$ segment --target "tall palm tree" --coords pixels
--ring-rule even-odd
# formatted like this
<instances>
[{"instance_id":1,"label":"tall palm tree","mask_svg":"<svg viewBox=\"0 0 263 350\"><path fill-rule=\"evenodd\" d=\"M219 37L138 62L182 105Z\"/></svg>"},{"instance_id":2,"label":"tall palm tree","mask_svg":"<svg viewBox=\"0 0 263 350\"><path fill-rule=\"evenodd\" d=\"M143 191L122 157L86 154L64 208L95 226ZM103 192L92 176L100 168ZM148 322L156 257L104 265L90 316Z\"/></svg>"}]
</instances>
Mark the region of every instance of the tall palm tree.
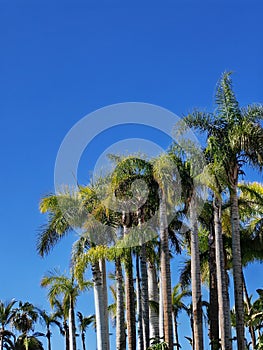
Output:
<instances>
[{"instance_id":1,"label":"tall palm tree","mask_svg":"<svg viewBox=\"0 0 263 350\"><path fill-rule=\"evenodd\" d=\"M126 332L125 315L124 290L124 286L123 275L120 256L116 256L115 257L113 253L115 265L115 274L108 274L109 278L116 280L115 285L110 285L109 289L110 289L112 297L114 302L108 306L108 310L111 316L112 321L115 328L116 326L116 350L126 350Z\"/></svg>"},{"instance_id":2,"label":"tall palm tree","mask_svg":"<svg viewBox=\"0 0 263 350\"><path fill-rule=\"evenodd\" d=\"M217 111L212 114L196 111L183 119L189 126L208 133L208 147L216 162L222 164L225 170L227 177L227 186L230 194L232 237L234 287L236 315L236 323L238 350L245 350L244 333L244 314L243 291L242 274L241 253L239 223L239 215L237 189L239 176L241 174L244 163L248 163L257 168L261 167L263 160L263 130L259 122L263 119L263 108L259 105L252 105L241 109L232 88L231 73L227 72L222 75L217 88L216 97Z\"/></svg>"},{"instance_id":3,"label":"tall palm tree","mask_svg":"<svg viewBox=\"0 0 263 350\"><path fill-rule=\"evenodd\" d=\"M107 246L99 245L96 246L90 242L90 236L98 236L103 234L104 226L99 224L96 220L89 220L84 227L88 232L83 233L78 241L74 244L72 252L72 260L75 276L81 288L82 288L84 280L84 274L88 266L91 266L94 296L96 324L97 346L98 350L108 350L109 346L108 310L107 286L106 277L106 267L105 260L107 256ZM104 229L107 229L106 225Z\"/></svg>"},{"instance_id":4,"label":"tall palm tree","mask_svg":"<svg viewBox=\"0 0 263 350\"><path fill-rule=\"evenodd\" d=\"M54 311L58 316L59 319L62 319L62 326L60 330L61 334L64 336L65 340L65 350L69 350L69 331L68 322L69 308L68 301L66 300L61 300L56 298L52 304Z\"/></svg>"},{"instance_id":5,"label":"tall palm tree","mask_svg":"<svg viewBox=\"0 0 263 350\"><path fill-rule=\"evenodd\" d=\"M171 295L172 295L171 286L170 256L168 238L169 240L168 229L168 220L167 222L168 209L167 205L170 194L169 189L174 186L174 180L173 166L171 166L170 156L162 155L154 161L153 168L153 174L159 186L159 194L160 198L159 207L159 220L160 224L159 228L160 232L160 265L161 275L160 275L162 291L163 312L164 330L164 341L168 344L169 350L173 350L173 337L172 314L172 304Z\"/></svg>"},{"instance_id":6,"label":"tall palm tree","mask_svg":"<svg viewBox=\"0 0 263 350\"><path fill-rule=\"evenodd\" d=\"M125 318L124 309L125 305L124 300L123 279L123 275L122 271L121 260L118 256L115 260L115 267L116 289L116 350L125 350L126 348L126 344L125 323Z\"/></svg>"},{"instance_id":7,"label":"tall palm tree","mask_svg":"<svg viewBox=\"0 0 263 350\"><path fill-rule=\"evenodd\" d=\"M151 249L151 253L148 257L148 277L149 299L150 306L149 311L149 321L150 339L151 345L154 340L155 339L159 338L159 298L158 281L157 276L156 259L155 261L156 254L154 254L153 249Z\"/></svg>"},{"instance_id":8,"label":"tall palm tree","mask_svg":"<svg viewBox=\"0 0 263 350\"><path fill-rule=\"evenodd\" d=\"M123 230L124 244L130 240L131 246L136 245L140 246L139 252L138 269L142 277L137 279L138 290L141 294L141 298L136 299L139 307L138 322L139 337L142 348L148 348L149 344L149 305L148 284L146 254L146 246L144 240L145 229L143 225L153 207L158 205L153 199L156 188L156 181L154 181L152 171L152 166L149 162L134 156L129 156L118 160L117 165L112 175L112 188L118 200L122 202L122 210L121 225ZM132 252L129 246L124 250L126 250L124 259L125 275L126 314L128 337L128 345L129 349L135 349L136 345L135 313L133 275L133 269ZM140 185L136 186L141 181L147 184L148 195L146 203L144 202L145 196L145 192ZM132 236L135 232L141 238L132 243ZM138 227L137 232L133 227Z\"/></svg>"},{"instance_id":9,"label":"tall palm tree","mask_svg":"<svg viewBox=\"0 0 263 350\"><path fill-rule=\"evenodd\" d=\"M0 327L1 325L0 334L0 350L3 350L4 343L5 329L10 323L15 314L15 309L13 308L16 302L14 299L9 302L4 303L3 301L0 301Z\"/></svg>"},{"instance_id":10,"label":"tall palm tree","mask_svg":"<svg viewBox=\"0 0 263 350\"><path fill-rule=\"evenodd\" d=\"M202 186L198 183L197 179L203 167L203 155L195 146L190 143L189 146L189 154L188 156L181 146L174 144L170 151L171 156L180 174L182 192L181 199L184 205L183 211L189 224L190 232L191 274L193 321L193 327L194 337L193 341L195 350L203 350L203 328L202 305L201 280L200 261L200 255L198 229L199 225L198 218L199 220L199 214L198 210L200 198L198 194L199 186L202 190ZM196 168L195 162L199 164Z\"/></svg>"},{"instance_id":11,"label":"tall palm tree","mask_svg":"<svg viewBox=\"0 0 263 350\"><path fill-rule=\"evenodd\" d=\"M58 241L62 238L69 232L77 228L85 229L84 235L95 223L96 228L91 230L88 234L90 239L84 238L85 244L84 242L85 247L90 246L90 242L94 239L102 238L105 236L100 232L99 236L96 227L100 228L104 227L97 222L105 219L105 211L98 200L95 187L89 186L86 187L79 187L79 191L75 193L66 192L61 194L48 196L43 198L40 203L40 212L49 214L47 225L42 228L38 237L37 248L40 255L43 256L49 253L52 248L56 245ZM98 306L104 313L103 319L106 327L102 326L97 322L97 338L100 343L103 338L103 342L109 344L108 329L107 320L105 320L107 306L105 306L105 297L106 291L99 287L104 296L101 295L97 301L103 304ZM94 281L98 281L97 276L100 276L101 272L97 263L93 267L93 277ZM96 298L98 289L94 288L95 296ZM98 331L101 329L103 330L103 335ZM94 283L94 287L101 285ZM99 317L98 312L95 317Z\"/></svg>"},{"instance_id":12,"label":"tall palm tree","mask_svg":"<svg viewBox=\"0 0 263 350\"><path fill-rule=\"evenodd\" d=\"M69 322L69 350L76 350L76 336L75 313L75 307L77 298L80 293L80 289L78 284L76 282L73 275L70 277L65 276L67 275L62 275L55 271L43 277L41 281L41 287L49 287L48 295L51 306L53 306L55 301L58 296L62 295L64 303L68 303L69 307L69 312L68 316ZM88 289L91 284L87 281L82 284L82 289Z\"/></svg>"},{"instance_id":13,"label":"tall palm tree","mask_svg":"<svg viewBox=\"0 0 263 350\"><path fill-rule=\"evenodd\" d=\"M214 164L210 158L210 163L205 168L200 178L203 183L212 191L213 200L212 201L212 212L206 226L210 230L212 238L214 242L215 250L216 278L218 303L218 311L214 316L219 320L220 330L221 346L223 350L232 350L231 334L230 311L227 277L225 268L226 264L222 231L222 202L223 190L225 190L227 180L224 168L215 163ZM212 339L216 348L218 345L219 336ZM212 218L212 222L211 229L209 226ZM209 259L211 260L211 251L210 249L210 255ZM207 208L204 208L207 212Z\"/></svg>"}]
</instances>

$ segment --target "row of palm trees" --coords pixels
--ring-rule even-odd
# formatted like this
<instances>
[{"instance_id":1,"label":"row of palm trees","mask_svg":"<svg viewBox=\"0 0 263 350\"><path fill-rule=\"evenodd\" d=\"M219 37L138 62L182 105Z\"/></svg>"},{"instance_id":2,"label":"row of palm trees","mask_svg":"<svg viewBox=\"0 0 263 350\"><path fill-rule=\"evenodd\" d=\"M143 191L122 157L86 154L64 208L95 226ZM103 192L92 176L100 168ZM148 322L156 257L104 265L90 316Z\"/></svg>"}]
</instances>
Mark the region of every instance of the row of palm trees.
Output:
<instances>
[{"instance_id":1,"label":"row of palm trees","mask_svg":"<svg viewBox=\"0 0 263 350\"><path fill-rule=\"evenodd\" d=\"M146 349L151 345L150 339L154 336L163 339L169 350L174 348L173 332L171 274L169 240L178 245L178 235L184 233L184 237L189 237L189 248L191 256L191 280L193 327L193 349L203 350L203 329L199 234L203 226L209 233L211 244L209 255L210 259L210 280L215 296L210 298L220 323L211 325L211 348L232 349L232 342L228 288L226 269L227 258L224 251L224 238L226 234L223 224L224 216L224 205L228 207L231 239L231 265L233 272L236 320L235 324L238 350L245 350L244 287L241 247L241 230L248 230L251 219L248 215L246 222L240 217L239 180L245 164L261 169L263 161L263 130L261 124L263 109L261 105L251 105L245 108L240 107L233 91L230 73L225 73L219 82L216 94L216 110L212 114L196 111L186 116L176 129L179 142L172 145L166 153L150 161L134 156L125 157L111 156L117 164L113 173L89 186L79 187L74 191L48 196L43 199L40 206L41 212L49 212L49 220L38 241L38 253L43 256L71 229L81 228L83 232L73 251L72 262L74 279L82 286L87 266L91 266L93 279L97 336L97 346L99 350L109 349L109 338L107 300L106 260L113 261L116 267L117 313L116 321L117 327L116 349L126 349L124 318L127 331L127 345L129 350ZM184 132L189 126L206 135L206 145L203 153L185 138ZM204 227L200 206L204 204L204 187L209 190L208 203L211 207L210 225ZM259 216L258 212L260 195L249 187L250 199L248 207L254 212L253 218ZM150 307L150 302L159 300L158 322ZM261 238L261 231L254 226L252 241L259 243ZM160 281L155 294L149 287L153 285L150 277ZM134 275L138 276L135 301ZM74 342L69 349L76 350ZM154 272L148 274L150 265Z\"/></svg>"},{"instance_id":2,"label":"row of palm trees","mask_svg":"<svg viewBox=\"0 0 263 350\"><path fill-rule=\"evenodd\" d=\"M191 306L187 308L191 319L192 335L189 339L194 350L204 350L203 309L204 305L208 307L210 349L232 350L235 337L232 336L228 270L232 269L235 300L232 323L235 327L238 350L247 350L245 327L249 329L253 349L259 348L261 340L260 319L253 310L253 321L246 319L254 305L247 295L243 271L243 265L255 260L262 260L262 236L263 192L261 184L239 184L240 176L244 175L244 166L249 165L260 170L263 162L263 130L261 124L263 109L261 105L251 105L246 108L240 107L233 91L230 73L224 73L217 86L215 113L205 113L196 111L186 116L176 127L176 137L179 141L171 145L165 154L150 160L134 155L123 157L111 155L111 159L115 162L115 171L87 186L79 186L75 189L64 189L61 193L44 197L40 204L40 212L48 214L48 221L38 237L37 251L43 257L70 231L81 230L80 236L72 248L70 278L53 272L43 278L41 284L49 289L48 297L52 307L56 305L57 298L62 296L62 303L67 311L64 320L67 325L66 350L76 350L75 304L80 291L92 287L94 292L95 320L98 350L109 350L109 312L115 309L114 315L116 326L116 350L179 349L177 322L178 313L174 305L179 292L186 297L191 290ZM191 258L181 275L182 291L172 290L171 273L171 252L179 253L182 249L189 253ZM115 285L112 289L116 298L115 306L108 308L107 261L115 265ZM186 137L189 127L203 133L207 137L203 150ZM202 282L209 284L209 302L202 301ZM86 281L86 270L90 267L92 274L92 283Z\"/></svg>"}]
</instances>

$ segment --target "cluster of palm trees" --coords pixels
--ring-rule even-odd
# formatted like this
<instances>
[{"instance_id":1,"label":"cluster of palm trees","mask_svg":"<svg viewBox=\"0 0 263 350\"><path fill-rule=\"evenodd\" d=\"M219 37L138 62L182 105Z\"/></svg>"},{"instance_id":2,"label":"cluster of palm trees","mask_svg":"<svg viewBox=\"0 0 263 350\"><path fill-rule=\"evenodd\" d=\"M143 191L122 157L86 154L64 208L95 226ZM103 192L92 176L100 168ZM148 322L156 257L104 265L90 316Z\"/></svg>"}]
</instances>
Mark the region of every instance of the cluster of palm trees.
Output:
<instances>
[{"instance_id":1,"label":"cluster of palm trees","mask_svg":"<svg viewBox=\"0 0 263 350\"><path fill-rule=\"evenodd\" d=\"M194 350L204 350L203 307L207 308L209 331L209 343L212 350L232 350L236 345L238 350L263 348L261 329L263 325L262 290L258 289L258 298L255 302L248 294L243 271L245 265L255 260L263 261L263 186L259 183L238 183L247 165L260 170L263 164L263 106L251 105L245 108L240 107L233 91L230 73L224 73L219 81L216 92L216 108L214 114L196 111L184 117L176 127L176 133L181 142L174 142L165 153L151 160L135 155L125 157L110 155L116 166L112 173L87 186L79 186L75 189L64 189L61 193L44 197L40 204L40 212L48 214L47 223L38 236L37 251L43 257L68 233L78 229L81 233L72 248L70 277L54 271L43 277L41 285L48 288L48 296L51 307L62 315L62 332L65 336L65 350L76 350L76 314L75 310L78 294L93 287L95 312L93 316L85 317L78 313L78 317L82 322L81 335L83 350L85 350L85 327L91 323L95 325L97 341L97 350L109 350L109 316L113 318L116 331L116 350L181 349L178 333L178 318L180 310L184 309L189 316L193 335L186 337ZM172 289L171 272L175 268L172 264L172 253L181 253L181 249L191 255L180 275L180 283ZM205 134L206 140L202 150L183 137L189 127ZM234 308L230 310L229 283L229 270L233 271L234 299ZM107 266L109 262L115 266L114 284L108 288ZM202 284L209 286L209 302L202 299ZM1 337L3 346L8 350L8 336L2 327ZM116 303L108 305L108 291L110 290ZM92 273L92 281L86 281L86 272L89 267ZM191 298L189 306L184 303ZM47 335L50 345L50 331Z\"/></svg>"},{"instance_id":2,"label":"cluster of palm trees","mask_svg":"<svg viewBox=\"0 0 263 350\"><path fill-rule=\"evenodd\" d=\"M21 350L25 349L27 350L31 349L44 350L42 343L38 338L45 335L50 342L50 324L54 322L60 323L55 317L48 316L46 312L38 309L32 304L28 302L19 302L18 306L16 300L12 300L9 302L0 302L0 322L1 326L0 333L0 349ZM34 332L34 328L37 320L41 318L45 323L47 331L46 334L39 332Z\"/></svg>"},{"instance_id":3,"label":"cluster of palm trees","mask_svg":"<svg viewBox=\"0 0 263 350\"><path fill-rule=\"evenodd\" d=\"M63 335L67 344L69 344L68 311L68 306L58 299L53 299L53 312L49 313L42 309L28 302L18 302L14 299L8 302L4 302L0 301L0 349L13 350L44 350L43 341L44 337L46 340L47 350L51 350L51 339L52 333L51 328L55 326L58 327L59 332ZM80 312L77 312L78 326L79 336L80 334L83 346L83 350L85 350L85 334L87 327L94 323L94 315L86 317ZM58 286L63 283L59 276ZM42 331L35 331L36 328ZM65 346L69 349L69 345Z\"/></svg>"}]
</instances>

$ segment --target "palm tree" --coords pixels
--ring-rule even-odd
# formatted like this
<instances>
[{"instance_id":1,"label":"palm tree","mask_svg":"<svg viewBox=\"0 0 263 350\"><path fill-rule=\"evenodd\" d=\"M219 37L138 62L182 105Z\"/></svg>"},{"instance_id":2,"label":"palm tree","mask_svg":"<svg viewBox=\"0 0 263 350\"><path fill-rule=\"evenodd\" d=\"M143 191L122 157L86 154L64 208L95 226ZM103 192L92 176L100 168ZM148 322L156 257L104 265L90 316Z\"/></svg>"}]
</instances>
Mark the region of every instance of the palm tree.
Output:
<instances>
[{"instance_id":1,"label":"palm tree","mask_svg":"<svg viewBox=\"0 0 263 350\"><path fill-rule=\"evenodd\" d=\"M23 334L20 336L18 338L15 343L14 350L44 350L44 348L41 342L37 339L38 333L37 333L30 336L25 336L27 335Z\"/></svg>"},{"instance_id":2,"label":"palm tree","mask_svg":"<svg viewBox=\"0 0 263 350\"><path fill-rule=\"evenodd\" d=\"M5 329L3 333L2 331L2 335L1 333L2 339L3 349L9 350L13 350L15 346L16 338L16 337L14 333L10 331Z\"/></svg>"},{"instance_id":3,"label":"palm tree","mask_svg":"<svg viewBox=\"0 0 263 350\"><path fill-rule=\"evenodd\" d=\"M211 260L213 253L215 256L216 271L215 282L217 285L218 311L213 316L219 319L221 342L221 346L223 350L231 350L232 348L231 337L230 310L227 277L225 267L226 266L222 230L222 194L227 182L226 175L224 169L216 164L210 159L210 163L205 168L200 178L201 180L212 192L213 199L212 204L212 212L209 219L208 217L206 225L207 229L210 230L210 241L212 238L212 244L214 241L215 253L210 249L209 260ZM215 347L218 347L219 336L214 334L213 338L211 341ZM207 206L203 209L209 213ZM212 218L212 225L211 222L211 216Z\"/></svg>"},{"instance_id":4,"label":"palm tree","mask_svg":"<svg viewBox=\"0 0 263 350\"><path fill-rule=\"evenodd\" d=\"M118 256L114 258L115 266L115 274L109 274L108 277L115 280L115 285L110 285L109 289L110 289L112 297L114 302L108 306L108 310L112 320L113 326L116 327L116 350L126 350L126 332L125 315L124 308L125 310L124 295L124 289L123 276L121 262L121 258Z\"/></svg>"},{"instance_id":5,"label":"palm tree","mask_svg":"<svg viewBox=\"0 0 263 350\"><path fill-rule=\"evenodd\" d=\"M96 323L97 345L98 350L108 350L109 346L108 310L107 286L106 279L106 267L105 260L108 248L102 245L95 245L90 243L90 236L98 236L103 234L104 226L99 224L96 220L89 220L85 226L87 232L83 233L78 241L74 244L72 252L72 260L75 276L81 288L82 288L84 281L83 279L87 266L91 266L93 285ZM106 225L104 229L107 229Z\"/></svg>"},{"instance_id":6,"label":"palm tree","mask_svg":"<svg viewBox=\"0 0 263 350\"><path fill-rule=\"evenodd\" d=\"M62 319L62 327L60 330L61 334L64 336L65 340L65 350L69 350L69 329L68 324L69 306L67 300L62 301L56 298L52 304L54 311L58 316L58 318Z\"/></svg>"},{"instance_id":7,"label":"palm tree","mask_svg":"<svg viewBox=\"0 0 263 350\"><path fill-rule=\"evenodd\" d=\"M77 315L79 323L79 328L81 335L82 342L82 346L83 350L86 350L85 337L85 333L87 329L90 324L94 323L95 317L94 315L88 316L82 316L84 315L80 312L77 312Z\"/></svg>"},{"instance_id":8,"label":"palm tree","mask_svg":"<svg viewBox=\"0 0 263 350\"><path fill-rule=\"evenodd\" d=\"M76 282L73 275L70 277L65 276L67 275L62 275L55 271L56 272L51 272L47 275L42 278L41 283L41 287L49 287L48 295L51 306L54 306L55 301L59 295L63 295L63 302L69 304L69 312L68 316L69 322L69 350L76 350L76 337L75 314L75 307L77 298L80 293L80 289L78 284ZM90 286L90 282L85 281L82 285L82 289L88 289Z\"/></svg>"},{"instance_id":9,"label":"palm tree","mask_svg":"<svg viewBox=\"0 0 263 350\"><path fill-rule=\"evenodd\" d=\"M5 333L5 329L7 325L9 325L13 318L15 314L15 310L13 308L14 304L15 306L16 301L13 299L12 301L5 303L2 301L0 301L0 323L1 327L0 332L0 350L3 350Z\"/></svg>"},{"instance_id":10,"label":"palm tree","mask_svg":"<svg viewBox=\"0 0 263 350\"><path fill-rule=\"evenodd\" d=\"M146 256L146 246L143 238L145 231L143 226L145 218L149 215L150 207L149 201L144 203L145 194L141 186L135 187L136 182L144 181L148 186L147 191L150 187L148 198L152 199L152 195L155 189L152 172L152 166L147 162L134 156L130 156L122 159L118 159L117 165L112 175L112 189L118 200L122 202L122 210L121 225L123 230L124 244L130 240L131 246L136 245L140 245L138 264L137 272L141 273L141 278L137 277L137 293L142 294L140 299L137 294L138 314L138 321L139 341L140 347L148 348L149 344L149 306L148 283ZM132 251L131 248L126 246L124 257L125 275L126 315L127 322L128 342L129 350L135 350L136 346L135 311L134 296L133 273ZM140 239L134 242L132 240L133 236L136 232ZM137 232L133 227L138 227Z\"/></svg>"},{"instance_id":11,"label":"palm tree","mask_svg":"<svg viewBox=\"0 0 263 350\"><path fill-rule=\"evenodd\" d=\"M153 249L152 248L150 256L148 256L148 277L149 299L150 306L149 311L149 320L150 338L150 342L152 345L153 340L159 338L159 294L158 287L157 272L155 256Z\"/></svg>"},{"instance_id":12,"label":"palm tree","mask_svg":"<svg viewBox=\"0 0 263 350\"><path fill-rule=\"evenodd\" d=\"M239 215L237 189L239 176L242 171L242 167L244 163L249 163L254 167L259 168L263 161L263 130L259 122L263 117L263 107L255 104L242 109L240 108L232 88L231 73L224 73L218 84L216 96L217 111L212 114L196 111L184 118L188 126L207 132L208 136L208 147L216 163L221 164L225 170L227 177L227 185L230 195L233 257L233 270L235 299L237 335L238 350L245 350L244 333L244 312L243 293L242 272L239 221Z\"/></svg>"},{"instance_id":13,"label":"palm tree","mask_svg":"<svg viewBox=\"0 0 263 350\"><path fill-rule=\"evenodd\" d=\"M169 240L168 230L168 223L167 219L168 209L167 205L170 194L169 189L174 186L174 179L173 166L171 166L171 160L169 156L163 155L154 161L153 168L153 174L159 186L159 192L160 200L159 204L160 240L160 265L161 275L160 275L162 291L163 312L164 330L164 341L169 345L169 350L173 350L173 337L172 314L172 302L171 297L172 293L171 288L170 256L168 238Z\"/></svg>"},{"instance_id":14,"label":"palm tree","mask_svg":"<svg viewBox=\"0 0 263 350\"><path fill-rule=\"evenodd\" d=\"M199 223L198 222L199 215L198 211L200 199L198 194L199 186L202 190L202 186L198 183L197 179L203 167L203 154L193 145L189 143L189 154L188 156L181 146L174 144L169 152L177 168L180 175L182 192L181 199L184 205L183 212L189 224L190 231L191 273L193 321L193 327L194 337L193 341L195 350L203 350L203 328L202 305L201 280L200 261L199 239L198 232ZM200 164L196 168L196 162Z\"/></svg>"},{"instance_id":15,"label":"palm tree","mask_svg":"<svg viewBox=\"0 0 263 350\"><path fill-rule=\"evenodd\" d=\"M202 309L201 278L200 263L200 259L199 244L197 220L196 211L196 198L192 197L189 208L190 212L191 238L191 270L192 292L193 315L193 319L195 346L195 350L203 350L203 342Z\"/></svg>"},{"instance_id":16,"label":"palm tree","mask_svg":"<svg viewBox=\"0 0 263 350\"><path fill-rule=\"evenodd\" d=\"M98 224L98 221L105 219L105 211L98 201L95 187L86 187L80 187L78 192L74 193L65 192L64 194L52 195L43 198L40 203L40 212L49 214L47 225L43 227L39 235L37 245L37 249L40 255L43 256L49 253L52 248L56 245L58 241L62 238L69 232L76 228L85 229L84 235L90 227L92 231L88 233L90 239L84 238L85 243L85 247L89 247L93 237L95 239L105 236L102 234L98 235L97 227L101 230L103 226ZM103 312L103 318L100 320L104 320L105 327L99 324L97 319L97 340L109 344L108 329L108 319L105 319L106 315L107 306L105 302L106 290L103 290L102 285L94 283L95 299L98 296L96 287L97 285L103 294L96 300L103 304L98 306ZM101 272L97 263L93 267L93 277L94 281L98 281L103 277L105 282L104 273L99 279L96 277L100 276ZM102 350L98 343L98 350ZM103 350L107 350L108 345L104 348ZM92 228L95 221L95 229ZM99 317L98 312L95 317ZM99 330L103 330L101 335ZM93 216L88 215L92 212Z\"/></svg>"},{"instance_id":17,"label":"palm tree","mask_svg":"<svg viewBox=\"0 0 263 350\"><path fill-rule=\"evenodd\" d=\"M22 332L21 339L22 337L24 342L25 348L27 350L29 350L29 345L30 343L28 333L34 329L34 325L38 319L38 313L34 305L28 302L24 302L24 303L20 301L18 307L15 311L15 314L12 319L12 324L18 331Z\"/></svg>"},{"instance_id":18,"label":"palm tree","mask_svg":"<svg viewBox=\"0 0 263 350\"><path fill-rule=\"evenodd\" d=\"M174 331L175 345L177 350L179 350L181 346L180 346L178 334L178 326L177 321L178 315L181 310L183 310L187 311L187 306L183 303L182 299L192 294L189 291L185 290L181 290L181 292L180 293L180 288L181 286L179 282L178 284L174 286L172 294L172 301L173 315L174 327Z\"/></svg>"},{"instance_id":19,"label":"palm tree","mask_svg":"<svg viewBox=\"0 0 263 350\"><path fill-rule=\"evenodd\" d=\"M50 326L54 324L55 325L61 330L63 329L59 320L60 316L57 312L51 313L53 314L48 314L45 310L37 309L40 317L40 321L45 324L46 329L46 333L45 335L47 339L47 346L48 350L51 350L51 335L52 335L51 331Z\"/></svg>"},{"instance_id":20,"label":"palm tree","mask_svg":"<svg viewBox=\"0 0 263 350\"><path fill-rule=\"evenodd\" d=\"M116 289L116 350L125 350L126 348L126 344L125 323L125 318L124 309L125 305L124 300L123 279L123 275L122 271L121 260L118 256L115 260L115 267Z\"/></svg>"}]
</instances>

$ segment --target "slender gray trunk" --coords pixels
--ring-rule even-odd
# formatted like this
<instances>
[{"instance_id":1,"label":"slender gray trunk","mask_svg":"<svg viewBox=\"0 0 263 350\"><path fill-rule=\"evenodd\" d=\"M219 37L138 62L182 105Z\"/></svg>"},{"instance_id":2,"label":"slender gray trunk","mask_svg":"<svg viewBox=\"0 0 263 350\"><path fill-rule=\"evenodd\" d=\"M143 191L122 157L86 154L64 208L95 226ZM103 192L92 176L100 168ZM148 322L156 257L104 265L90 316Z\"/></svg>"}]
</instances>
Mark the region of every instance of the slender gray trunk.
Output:
<instances>
[{"instance_id":1,"label":"slender gray trunk","mask_svg":"<svg viewBox=\"0 0 263 350\"><path fill-rule=\"evenodd\" d=\"M244 307L243 288L242 271L241 252L240 237L240 233L239 224L240 226L239 217L238 201L237 190L237 184L232 186L230 190L231 217L232 235L232 245L233 267L234 290L235 300L236 322L237 343L238 345L238 350L245 350L245 344L244 321Z\"/></svg>"},{"instance_id":2,"label":"slender gray trunk","mask_svg":"<svg viewBox=\"0 0 263 350\"><path fill-rule=\"evenodd\" d=\"M100 269L102 275L102 279L103 299L104 314L105 326L105 339L104 348L105 350L109 350L110 346L109 341L109 326L108 307L108 298L107 289L106 270L106 265L105 260L104 258L99 261Z\"/></svg>"},{"instance_id":3,"label":"slender gray trunk","mask_svg":"<svg viewBox=\"0 0 263 350\"><path fill-rule=\"evenodd\" d=\"M75 318L74 304L72 298L73 297L70 297L70 301L69 316L69 350L76 350L76 335Z\"/></svg>"},{"instance_id":4,"label":"slender gray trunk","mask_svg":"<svg viewBox=\"0 0 263 350\"><path fill-rule=\"evenodd\" d=\"M126 308L127 334L128 342L128 350L136 350L136 335L135 314L135 306L134 293L133 270L133 266L132 259L131 248L127 248L125 254L125 286ZM128 229L130 222L130 215L124 211L122 216L123 228L124 236L128 234Z\"/></svg>"},{"instance_id":5,"label":"slender gray trunk","mask_svg":"<svg viewBox=\"0 0 263 350\"><path fill-rule=\"evenodd\" d=\"M64 317L63 326L65 334L65 349L68 350L69 350L69 328L66 320Z\"/></svg>"},{"instance_id":6,"label":"slender gray trunk","mask_svg":"<svg viewBox=\"0 0 263 350\"><path fill-rule=\"evenodd\" d=\"M143 341L143 336L142 317L142 306L141 291L140 282L141 278L140 277L139 258L138 254L136 254L136 285L137 313L137 329L138 339L137 337L138 350L144 350Z\"/></svg>"},{"instance_id":7,"label":"slender gray trunk","mask_svg":"<svg viewBox=\"0 0 263 350\"><path fill-rule=\"evenodd\" d=\"M48 346L48 350L51 350L51 332L49 328L49 325L47 329L47 334L46 334Z\"/></svg>"},{"instance_id":8,"label":"slender gray trunk","mask_svg":"<svg viewBox=\"0 0 263 350\"><path fill-rule=\"evenodd\" d=\"M149 300L154 302L157 303L159 302L158 289L157 278L155 264L149 261L148 264L148 284L149 296ZM159 325L158 312L150 306L149 311L149 331L150 343L152 343L152 340L158 338L159 336Z\"/></svg>"},{"instance_id":9,"label":"slender gray trunk","mask_svg":"<svg viewBox=\"0 0 263 350\"><path fill-rule=\"evenodd\" d=\"M116 274L116 296L117 300L116 301L117 305L116 326L116 350L126 350L126 342L125 325L124 304L123 283L123 279L122 268L120 258L117 258L115 262Z\"/></svg>"},{"instance_id":10,"label":"slender gray trunk","mask_svg":"<svg viewBox=\"0 0 263 350\"><path fill-rule=\"evenodd\" d=\"M161 254L160 260L161 270L162 287L163 301L164 329L164 339L168 344L169 350L173 350L173 335L172 312L172 298L171 281L170 262L170 258L168 238L168 230L166 206L166 201L164 191L161 191L160 210L160 232Z\"/></svg>"},{"instance_id":11,"label":"slender gray trunk","mask_svg":"<svg viewBox=\"0 0 263 350\"><path fill-rule=\"evenodd\" d=\"M140 256L141 278L141 285L142 307L142 319L143 335L143 339L144 349L148 349L149 345L149 305L148 284L148 276L147 272L146 253L146 249L145 244L142 244L141 249Z\"/></svg>"},{"instance_id":12,"label":"slender gray trunk","mask_svg":"<svg viewBox=\"0 0 263 350\"><path fill-rule=\"evenodd\" d=\"M82 349L85 350L86 350L85 339L85 333L83 330L81 334L82 344Z\"/></svg>"},{"instance_id":13,"label":"slender gray trunk","mask_svg":"<svg viewBox=\"0 0 263 350\"><path fill-rule=\"evenodd\" d=\"M148 282L147 268L146 255L146 246L143 240L140 243L140 253L139 257L140 267L139 269L141 273L141 279L139 279L139 286L141 286L141 304L142 318L141 316L142 322L143 344L143 349L148 349L149 345L149 305ZM138 226L141 231L141 237L143 237L142 224L144 220L143 210L140 208L137 210Z\"/></svg>"},{"instance_id":14,"label":"slender gray trunk","mask_svg":"<svg viewBox=\"0 0 263 350\"><path fill-rule=\"evenodd\" d=\"M162 278L161 279L162 272L161 267L160 265L159 278L159 336L160 340L164 340L164 317L163 300L163 295Z\"/></svg>"},{"instance_id":15,"label":"slender gray trunk","mask_svg":"<svg viewBox=\"0 0 263 350\"><path fill-rule=\"evenodd\" d=\"M228 298L228 284L226 278L225 264L222 231L222 206L221 199L215 197L213 202L214 214L214 223L215 239L216 259L217 281L218 293L219 315L221 346L222 350L232 350L231 334L230 311L229 303Z\"/></svg>"},{"instance_id":16,"label":"slender gray trunk","mask_svg":"<svg viewBox=\"0 0 263 350\"><path fill-rule=\"evenodd\" d=\"M103 282L103 278L99 262L94 262L92 265L92 273L94 285L94 302L95 306L96 324L97 346L97 350L104 350L108 349L109 339L109 334L107 333L107 329L105 317L105 308L104 297Z\"/></svg>"},{"instance_id":17,"label":"slender gray trunk","mask_svg":"<svg viewBox=\"0 0 263 350\"><path fill-rule=\"evenodd\" d=\"M194 342L194 350L203 350L203 331L202 308L201 281L200 274L200 262L199 247L198 228L196 210L195 195L193 195L191 199L190 205L189 209L190 209L191 238L191 270L192 292L193 316Z\"/></svg>"},{"instance_id":18,"label":"slender gray trunk","mask_svg":"<svg viewBox=\"0 0 263 350\"><path fill-rule=\"evenodd\" d=\"M218 305L218 295L217 282L216 263L215 240L214 227L213 223L210 227L210 232L208 240L209 244L209 260L208 258L209 264L209 305L210 303L209 312L209 335L211 347L211 350L217 350L220 348L219 335L219 328Z\"/></svg>"}]
</instances>

